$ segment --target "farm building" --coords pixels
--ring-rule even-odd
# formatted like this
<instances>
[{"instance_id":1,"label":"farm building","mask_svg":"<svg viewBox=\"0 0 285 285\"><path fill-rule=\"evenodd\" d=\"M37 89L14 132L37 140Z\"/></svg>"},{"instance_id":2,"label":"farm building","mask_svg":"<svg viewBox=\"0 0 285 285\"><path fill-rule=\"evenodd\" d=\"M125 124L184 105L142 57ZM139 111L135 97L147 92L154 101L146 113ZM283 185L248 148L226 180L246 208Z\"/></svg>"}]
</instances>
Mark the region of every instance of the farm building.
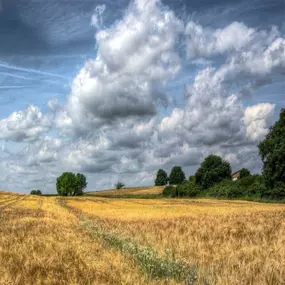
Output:
<instances>
[{"instance_id":1,"label":"farm building","mask_svg":"<svg viewBox=\"0 0 285 285\"><path fill-rule=\"evenodd\" d=\"M235 172L231 175L232 180L235 181L239 179L240 179L240 170Z\"/></svg>"}]
</instances>

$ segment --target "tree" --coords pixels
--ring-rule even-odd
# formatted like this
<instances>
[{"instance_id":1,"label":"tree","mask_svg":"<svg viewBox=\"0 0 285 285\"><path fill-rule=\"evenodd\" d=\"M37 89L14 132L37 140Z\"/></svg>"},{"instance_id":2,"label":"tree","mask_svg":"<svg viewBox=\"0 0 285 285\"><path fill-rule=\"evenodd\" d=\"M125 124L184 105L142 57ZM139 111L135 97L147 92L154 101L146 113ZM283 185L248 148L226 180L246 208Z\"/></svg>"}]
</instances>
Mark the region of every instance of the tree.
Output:
<instances>
[{"instance_id":1,"label":"tree","mask_svg":"<svg viewBox=\"0 0 285 285\"><path fill-rule=\"evenodd\" d=\"M189 182L191 182L196 183L196 179L195 175L190 175L189 178Z\"/></svg>"},{"instance_id":2,"label":"tree","mask_svg":"<svg viewBox=\"0 0 285 285\"><path fill-rule=\"evenodd\" d=\"M77 178L78 186L78 194L82 195L84 190L87 186L87 182L86 178L83 174L77 173L76 178Z\"/></svg>"},{"instance_id":3,"label":"tree","mask_svg":"<svg viewBox=\"0 0 285 285\"><path fill-rule=\"evenodd\" d=\"M83 193L83 189L85 189L87 185L86 178L83 174L78 174L76 175L70 172L66 172L61 175L61 176L57 178L57 182L56 186L58 194L64 196L73 196L82 195Z\"/></svg>"},{"instance_id":4,"label":"tree","mask_svg":"<svg viewBox=\"0 0 285 285\"><path fill-rule=\"evenodd\" d=\"M125 184L119 181L119 183L118 181L115 185L115 188L118 190L122 189L125 185Z\"/></svg>"},{"instance_id":5,"label":"tree","mask_svg":"<svg viewBox=\"0 0 285 285\"><path fill-rule=\"evenodd\" d=\"M196 179L196 183L203 187L202 188L206 189L221 181L225 179L230 179L231 177L231 167L229 163L225 161L220 157L215 155L209 155L200 166L195 175Z\"/></svg>"},{"instance_id":6,"label":"tree","mask_svg":"<svg viewBox=\"0 0 285 285\"><path fill-rule=\"evenodd\" d=\"M42 192L39 190L32 190L30 193L30 195L42 195Z\"/></svg>"},{"instance_id":7,"label":"tree","mask_svg":"<svg viewBox=\"0 0 285 285\"><path fill-rule=\"evenodd\" d=\"M179 166L175 166L174 168L173 166L171 173L169 177L169 184L171 185L175 185L183 183L185 179L185 173L183 172L181 167Z\"/></svg>"},{"instance_id":8,"label":"tree","mask_svg":"<svg viewBox=\"0 0 285 285\"><path fill-rule=\"evenodd\" d=\"M240 171L240 179L244 178L251 175L251 174L249 170L245 168L242 168Z\"/></svg>"},{"instance_id":9,"label":"tree","mask_svg":"<svg viewBox=\"0 0 285 285\"><path fill-rule=\"evenodd\" d=\"M280 184L285 183L285 121L285 109L282 109L281 111L279 120L271 127L269 132L266 136L264 140L259 144L259 153L263 162L263 175L265 180L265 184L267 188L271 189L275 187L280 188Z\"/></svg>"},{"instance_id":10,"label":"tree","mask_svg":"<svg viewBox=\"0 0 285 285\"><path fill-rule=\"evenodd\" d=\"M167 185L168 181L168 177L166 171L162 170L164 169L159 169L157 173L157 175L155 181L155 186L162 186Z\"/></svg>"}]
</instances>

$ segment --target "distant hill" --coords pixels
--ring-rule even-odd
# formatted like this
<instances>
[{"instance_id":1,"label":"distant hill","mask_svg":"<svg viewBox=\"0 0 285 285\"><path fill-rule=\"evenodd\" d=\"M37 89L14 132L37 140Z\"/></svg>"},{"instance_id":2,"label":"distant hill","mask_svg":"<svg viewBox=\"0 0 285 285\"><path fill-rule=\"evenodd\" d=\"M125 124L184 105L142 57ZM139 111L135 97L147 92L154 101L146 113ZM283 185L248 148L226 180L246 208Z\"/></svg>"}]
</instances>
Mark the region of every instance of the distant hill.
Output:
<instances>
[{"instance_id":1,"label":"distant hill","mask_svg":"<svg viewBox=\"0 0 285 285\"><path fill-rule=\"evenodd\" d=\"M148 187L140 187L128 188L117 190L116 189L99 191L85 193L88 195L109 197L128 196L146 196L157 195L162 194L162 192L165 187L166 186L152 186Z\"/></svg>"}]
</instances>

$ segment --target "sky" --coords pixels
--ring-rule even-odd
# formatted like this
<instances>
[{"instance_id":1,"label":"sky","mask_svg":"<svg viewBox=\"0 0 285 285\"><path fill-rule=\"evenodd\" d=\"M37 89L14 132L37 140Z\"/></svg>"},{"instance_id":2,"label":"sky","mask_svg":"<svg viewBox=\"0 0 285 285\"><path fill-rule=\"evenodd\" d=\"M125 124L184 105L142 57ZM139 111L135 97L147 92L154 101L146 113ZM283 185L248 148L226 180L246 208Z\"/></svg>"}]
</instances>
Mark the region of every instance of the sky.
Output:
<instances>
[{"instance_id":1,"label":"sky","mask_svg":"<svg viewBox=\"0 0 285 285\"><path fill-rule=\"evenodd\" d=\"M45 193L56 193L56 178L64 172L85 173L88 181L87 191L113 188L115 183L120 180L128 186L142 186L153 185L156 172L161 167L169 172L174 165L182 166L186 176L193 175L205 157L210 154L215 154L230 162L234 171L245 167L258 174L262 168L257 145L266 135L285 104L285 0L226 1L222 0L164 0L104 1L92 0L0 0L0 189L18 192L28 193L33 189L40 189Z\"/></svg>"}]
</instances>

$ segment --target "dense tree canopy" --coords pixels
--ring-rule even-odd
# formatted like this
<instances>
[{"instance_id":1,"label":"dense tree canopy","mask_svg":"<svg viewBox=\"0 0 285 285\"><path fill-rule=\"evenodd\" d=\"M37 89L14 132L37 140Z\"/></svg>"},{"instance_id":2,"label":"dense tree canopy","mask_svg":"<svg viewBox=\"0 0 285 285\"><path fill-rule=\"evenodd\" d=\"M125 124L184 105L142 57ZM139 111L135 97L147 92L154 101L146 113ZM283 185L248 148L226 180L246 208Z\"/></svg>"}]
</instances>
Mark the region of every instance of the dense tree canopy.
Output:
<instances>
[{"instance_id":1,"label":"dense tree canopy","mask_svg":"<svg viewBox=\"0 0 285 285\"><path fill-rule=\"evenodd\" d=\"M162 170L164 169L159 169L157 173L157 175L155 181L155 186L162 186L167 185L168 181L168 177L166 171Z\"/></svg>"},{"instance_id":2,"label":"dense tree canopy","mask_svg":"<svg viewBox=\"0 0 285 285\"><path fill-rule=\"evenodd\" d=\"M42 195L42 192L39 190L32 190L30 194L33 195Z\"/></svg>"},{"instance_id":3,"label":"dense tree canopy","mask_svg":"<svg viewBox=\"0 0 285 285\"><path fill-rule=\"evenodd\" d=\"M204 189L208 188L221 181L228 178L229 180L231 177L231 167L229 163L225 161L220 157L215 155L209 155L200 166L195 175L196 179L196 183L203 187Z\"/></svg>"},{"instance_id":4,"label":"dense tree canopy","mask_svg":"<svg viewBox=\"0 0 285 285\"><path fill-rule=\"evenodd\" d=\"M81 195L83 194L83 190L87 187L86 177L82 174L76 174L76 175L70 172L65 172L58 178L57 179L57 183L56 185L58 194L64 196L74 196Z\"/></svg>"},{"instance_id":5,"label":"dense tree canopy","mask_svg":"<svg viewBox=\"0 0 285 285\"><path fill-rule=\"evenodd\" d=\"M171 173L169 177L169 184L174 185L180 184L184 182L185 180L185 174L180 166L175 166L174 168L173 166Z\"/></svg>"},{"instance_id":6,"label":"dense tree canopy","mask_svg":"<svg viewBox=\"0 0 285 285\"><path fill-rule=\"evenodd\" d=\"M262 160L264 164L263 171L266 186L269 188L280 187L280 184L285 183L285 109L282 109L280 115L279 119L270 130L265 139L259 145L259 152Z\"/></svg>"},{"instance_id":7,"label":"dense tree canopy","mask_svg":"<svg viewBox=\"0 0 285 285\"><path fill-rule=\"evenodd\" d=\"M242 178L246 177L250 175L250 171L248 169L244 168L243 167L240 171L240 178Z\"/></svg>"}]
</instances>

